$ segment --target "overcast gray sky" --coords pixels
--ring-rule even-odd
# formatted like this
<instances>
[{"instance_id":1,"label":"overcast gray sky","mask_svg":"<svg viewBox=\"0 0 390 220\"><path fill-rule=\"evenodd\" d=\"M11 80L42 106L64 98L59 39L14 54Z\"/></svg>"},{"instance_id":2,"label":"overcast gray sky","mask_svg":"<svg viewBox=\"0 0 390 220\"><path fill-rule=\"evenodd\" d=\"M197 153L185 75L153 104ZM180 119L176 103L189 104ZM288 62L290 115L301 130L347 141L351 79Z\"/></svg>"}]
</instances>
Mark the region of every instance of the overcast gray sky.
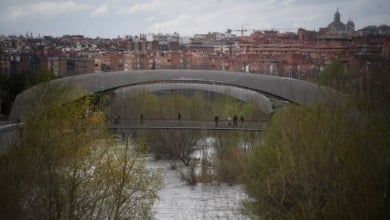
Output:
<instances>
[{"instance_id":1,"label":"overcast gray sky","mask_svg":"<svg viewBox=\"0 0 390 220\"><path fill-rule=\"evenodd\" d=\"M91 37L112 37L128 35L136 35L140 33L170 33L177 32L184 36L191 36L196 33L206 33L210 31L224 32L227 28L236 29L243 27L247 29L296 28L301 27L312 30L327 26L333 20L333 16L337 8L341 14L341 19L345 24L349 18L353 20L357 29L370 25L390 24L390 0L64 0L0 0L0 35L21 34L32 32L34 36L43 35L61 36L65 34L80 34Z\"/></svg>"}]
</instances>

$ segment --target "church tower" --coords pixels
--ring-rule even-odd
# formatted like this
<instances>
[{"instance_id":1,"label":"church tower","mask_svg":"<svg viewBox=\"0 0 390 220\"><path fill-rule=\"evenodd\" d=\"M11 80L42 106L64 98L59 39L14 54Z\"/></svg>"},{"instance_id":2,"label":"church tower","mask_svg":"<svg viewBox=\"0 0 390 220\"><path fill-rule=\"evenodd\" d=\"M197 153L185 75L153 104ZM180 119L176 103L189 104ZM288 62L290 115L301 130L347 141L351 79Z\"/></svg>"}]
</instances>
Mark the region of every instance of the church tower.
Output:
<instances>
[{"instance_id":1,"label":"church tower","mask_svg":"<svg viewBox=\"0 0 390 220\"><path fill-rule=\"evenodd\" d=\"M338 7L337 10L335 14L334 15L334 21L336 22L340 22L340 14L338 10Z\"/></svg>"},{"instance_id":2,"label":"church tower","mask_svg":"<svg viewBox=\"0 0 390 220\"><path fill-rule=\"evenodd\" d=\"M355 30L355 26L352 20L350 19L349 19L346 25L346 30L347 34L352 35L353 35L353 34Z\"/></svg>"},{"instance_id":3,"label":"church tower","mask_svg":"<svg viewBox=\"0 0 390 220\"><path fill-rule=\"evenodd\" d=\"M334 13L334 18L333 22L330 23L327 27L332 35L337 35L343 33L345 33L346 29L346 25L342 22L341 22L340 18L340 14L337 7L337 10L335 14Z\"/></svg>"}]
</instances>

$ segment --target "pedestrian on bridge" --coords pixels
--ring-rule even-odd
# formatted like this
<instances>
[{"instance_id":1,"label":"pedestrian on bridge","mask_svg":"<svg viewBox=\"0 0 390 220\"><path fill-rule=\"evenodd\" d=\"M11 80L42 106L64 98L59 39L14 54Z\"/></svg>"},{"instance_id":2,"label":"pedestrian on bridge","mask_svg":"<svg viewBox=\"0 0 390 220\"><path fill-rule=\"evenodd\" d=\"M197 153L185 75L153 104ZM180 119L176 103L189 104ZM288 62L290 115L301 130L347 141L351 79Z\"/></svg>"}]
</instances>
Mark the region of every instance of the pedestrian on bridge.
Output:
<instances>
[{"instance_id":1,"label":"pedestrian on bridge","mask_svg":"<svg viewBox=\"0 0 390 220\"><path fill-rule=\"evenodd\" d=\"M215 126L215 127L219 127L218 126L219 117L218 116L214 116Z\"/></svg>"},{"instance_id":2,"label":"pedestrian on bridge","mask_svg":"<svg viewBox=\"0 0 390 220\"><path fill-rule=\"evenodd\" d=\"M182 113L178 112L178 119L179 123L181 119L181 114Z\"/></svg>"},{"instance_id":3,"label":"pedestrian on bridge","mask_svg":"<svg viewBox=\"0 0 390 220\"><path fill-rule=\"evenodd\" d=\"M233 116L233 127L237 128L235 127L237 127L238 117L236 114Z\"/></svg>"},{"instance_id":4,"label":"pedestrian on bridge","mask_svg":"<svg viewBox=\"0 0 390 220\"><path fill-rule=\"evenodd\" d=\"M143 125L143 117L144 119L142 112L140 115L140 124Z\"/></svg>"}]
</instances>

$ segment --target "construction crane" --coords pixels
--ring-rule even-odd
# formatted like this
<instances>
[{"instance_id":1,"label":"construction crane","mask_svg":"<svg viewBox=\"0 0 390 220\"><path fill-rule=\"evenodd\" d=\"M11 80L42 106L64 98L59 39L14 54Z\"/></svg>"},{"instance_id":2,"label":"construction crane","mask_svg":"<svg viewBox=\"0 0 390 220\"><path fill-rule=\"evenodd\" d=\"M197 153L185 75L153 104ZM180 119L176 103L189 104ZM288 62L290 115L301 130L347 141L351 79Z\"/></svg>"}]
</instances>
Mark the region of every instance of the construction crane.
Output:
<instances>
[{"instance_id":1,"label":"construction crane","mask_svg":"<svg viewBox=\"0 0 390 220\"><path fill-rule=\"evenodd\" d=\"M242 37L244 34L244 32L253 31L251 32L268 31L285 32L293 31L297 31L299 29L297 28L272 28L254 29L247 29L242 26L241 29L227 29L226 33L236 32L240 32Z\"/></svg>"},{"instance_id":2,"label":"construction crane","mask_svg":"<svg viewBox=\"0 0 390 220\"><path fill-rule=\"evenodd\" d=\"M239 29L227 29L226 33L236 32L240 32L242 37L244 34L244 32L253 31L251 32L262 31L258 29L248 29L243 27L245 26L241 26L241 28Z\"/></svg>"},{"instance_id":3,"label":"construction crane","mask_svg":"<svg viewBox=\"0 0 390 220\"><path fill-rule=\"evenodd\" d=\"M250 31L252 30L244 29L243 25L242 27L241 25L241 29L228 29L227 33L230 32L234 31L235 32L240 32L242 37L244 34L244 32Z\"/></svg>"}]
</instances>

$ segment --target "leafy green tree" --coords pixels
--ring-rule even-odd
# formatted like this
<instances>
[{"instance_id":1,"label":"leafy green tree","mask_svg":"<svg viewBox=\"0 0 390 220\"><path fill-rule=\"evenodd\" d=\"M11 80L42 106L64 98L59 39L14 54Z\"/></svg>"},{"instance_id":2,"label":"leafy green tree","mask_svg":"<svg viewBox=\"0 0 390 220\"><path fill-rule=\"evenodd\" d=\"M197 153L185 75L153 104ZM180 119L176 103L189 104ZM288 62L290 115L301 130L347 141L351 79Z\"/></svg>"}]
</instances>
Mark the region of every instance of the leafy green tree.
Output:
<instances>
[{"instance_id":1,"label":"leafy green tree","mask_svg":"<svg viewBox=\"0 0 390 220\"><path fill-rule=\"evenodd\" d=\"M245 120L266 120L267 118L266 114L260 109L257 108L254 104L249 102L247 103L242 102L228 96L218 96L216 99L215 103L212 104L212 110L215 114L219 116L220 119L225 120L229 117L233 117L236 113L237 117L244 116Z\"/></svg>"},{"instance_id":2,"label":"leafy green tree","mask_svg":"<svg viewBox=\"0 0 390 220\"><path fill-rule=\"evenodd\" d=\"M308 108L291 106L275 115L263 142L249 155L245 180L249 194L257 199L252 208L259 214L267 218L282 218L289 219L294 218L315 219L319 218L332 219L380 218L385 212L382 194L388 164L389 150L385 145L372 146L370 137L373 133L367 130L369 125L365 119L356 120L350 116L351 112L344 109L333 110L326 106L319 106Z\"/></svg>"},{"instance_id":3,"label":"leafy green tree","mask_svg":"<svg viewBox=\"0 0 390 220\"><path fill-rule=\"evenodd\" d=\"M42 85L37 89L39 98L35 100L35 108L26 121L20 145L11 148L7 154L2 156L0 171L0 200L2 205L0 209L3 219L127 219L131 218L140 219L151 218L151 209L161 186L160 178L157 172L146 169L144 162L135 148L136 143L130 143L127 139L125 143L116 142L105 129L105 122L104 113L91 103L92 99L87 97L74 102L66 102L81 91L76 89L51 83Z\"/></svg>"},{"instance_id":4,"label":"leafy green tree","mask_svg":"<svg viewBox=\"0 0 390 220\"><path fill-rule=\"evenodd\" d=\"M360 71L356 64L350 64L342 62L342 59L336 58L325 70L325 71L319 74L318 79L318 84L326 86L332 88L336 90L344 95L351 96L355 96L356 94L361 92L362 86L362 82L364 74Z\"/></svg>"},{"instance_id":5,"label":"leafy green tree","mask_svg":"<svg viewBox=\"0 0 390 220\"><path fill-rule=\"evenodd\" d=\"M386 219L389 215L389 197L386 190L389 186L389 166L390 162L389 135L389 116L390 98L388 90L389 82L388 74L383 70L371 74L383 79L379 82L375 80L370 83L384 84L378 92L369 94L362 90L348 89L352 82L348 80L334 81L333 77L325 76L342 91L349 92L343 102L333 102L330 98L328 102L312 106L290 106L274 114L264 139L253 151L248 154L243 180L246 184L246 189L252 200L246 203L247 208L265 219ZM328 73L340 73L342 78L343 69L337 61Z\"/></svg>"}]
</instances>

